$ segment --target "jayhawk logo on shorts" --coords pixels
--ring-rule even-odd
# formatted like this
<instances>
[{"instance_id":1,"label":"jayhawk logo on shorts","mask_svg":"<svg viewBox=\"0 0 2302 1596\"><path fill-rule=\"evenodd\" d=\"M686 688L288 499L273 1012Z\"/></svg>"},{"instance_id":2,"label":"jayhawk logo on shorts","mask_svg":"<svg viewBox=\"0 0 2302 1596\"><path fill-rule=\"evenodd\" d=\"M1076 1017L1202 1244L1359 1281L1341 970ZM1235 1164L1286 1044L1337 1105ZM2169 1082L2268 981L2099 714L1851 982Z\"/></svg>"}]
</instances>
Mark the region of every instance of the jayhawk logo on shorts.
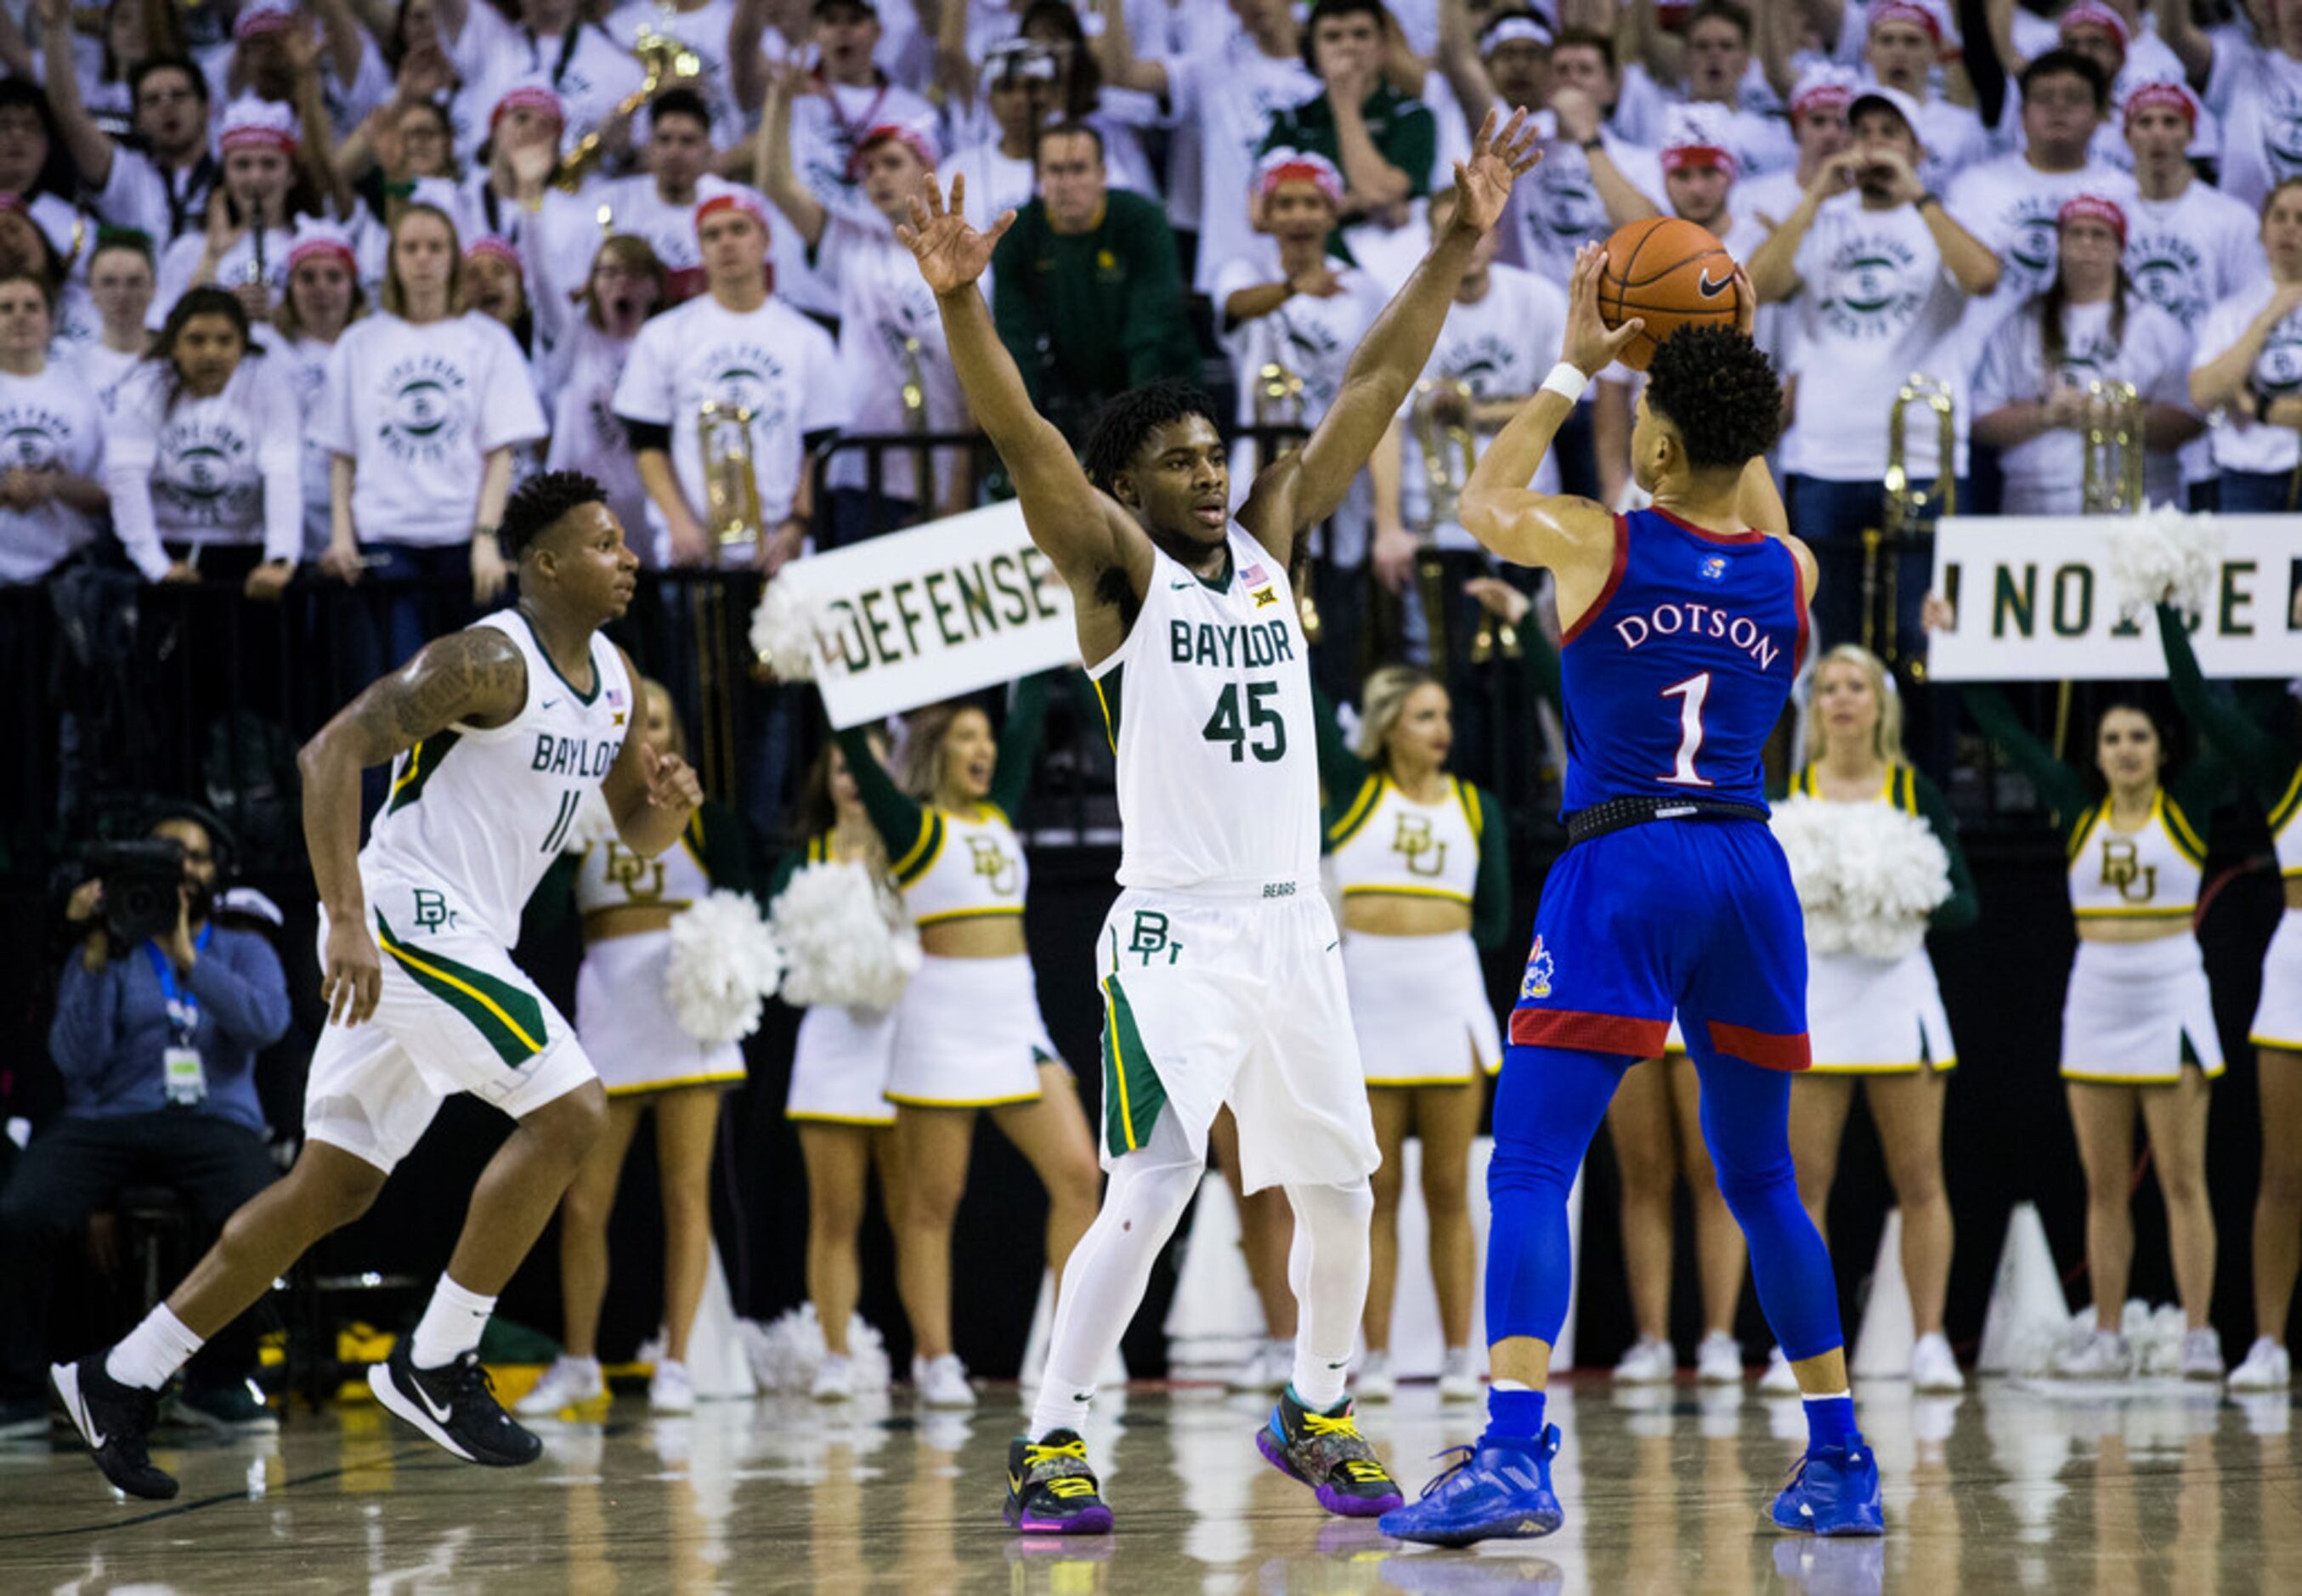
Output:
<instances>
[{"instance_id":1,"label":"jayhawk logo on shorts","mask_svg":"<svg viewBox=\"0 0 2302 1596\"><path fill-rule=\"evenodd\" d=\"M1550 995L1554 964L1552 957L1546 949L1540 935L1533 941L1522 980L1519 995L1521 999L1544 999Z\"/></svg>"},{"instance_id":2,"label":"jayhawk logo on shorts","mask_svg":"<svg viewBox=\"0 0 2302 1596\"><path fill-rule=\"evenodd\" d=\"M1726 567L1726 559L1722 555L1714 553L1704 556L1698 566L1698 575L1703 579L1714 582L1723 581Z\"/></svg>"}]
</instances>

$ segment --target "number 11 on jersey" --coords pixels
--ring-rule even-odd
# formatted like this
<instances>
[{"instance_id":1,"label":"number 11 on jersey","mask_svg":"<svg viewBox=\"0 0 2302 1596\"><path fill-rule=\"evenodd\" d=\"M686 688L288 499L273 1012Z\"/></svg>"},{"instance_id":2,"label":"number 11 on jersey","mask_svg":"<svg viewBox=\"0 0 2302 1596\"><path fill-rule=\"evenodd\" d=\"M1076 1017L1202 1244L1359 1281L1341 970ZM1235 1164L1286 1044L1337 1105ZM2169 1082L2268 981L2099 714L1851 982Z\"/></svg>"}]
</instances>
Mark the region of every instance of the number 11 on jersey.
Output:
<instances>
[{"instance_id":1,"label":"number 11 on jersey","mask_svg":"<svg viewBox=\"0 0 2302 1596\"><path fill-rule=\"evenodd\" d=\"M1703 788L1715 785L1697 773L1695 760L1704 737L1702 712L1711 684L1711 673L1706 671L1662 690L1659 696L1666 698L1678 697L1681 738L1676 755L1674 772L1657 777L1659 781Z\"/></svg>"}]
</instances>

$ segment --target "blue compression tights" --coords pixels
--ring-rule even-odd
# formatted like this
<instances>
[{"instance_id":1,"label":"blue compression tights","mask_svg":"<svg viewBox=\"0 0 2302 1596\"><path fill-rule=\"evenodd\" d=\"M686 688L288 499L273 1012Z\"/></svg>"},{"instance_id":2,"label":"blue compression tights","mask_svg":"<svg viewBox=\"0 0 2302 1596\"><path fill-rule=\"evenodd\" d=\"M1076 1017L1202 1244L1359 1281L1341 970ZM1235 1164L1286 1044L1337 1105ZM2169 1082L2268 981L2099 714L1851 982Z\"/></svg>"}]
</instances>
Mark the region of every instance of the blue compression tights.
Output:
<instances>
[{"instance_id":1,"label":"blue compression tights","mask_svg":"<svg viewBox=\"0 0 2302 1596\"><path fill-rule=\"evenodd\" d=\"M1489 1174L1491 1220L1486 1282L1488 1340L1527 1336L1555 1345L1567 1306L1571 1259L1567 1204L1569 1189L1622 1078L1626 1063L1617 1055L1515 1045L1508 1048L1493 1110L1494 1146ZM1785 1128L1791 1076L1728 1057L1698 1055L1701 1126L1723 1195L1747 1239L1752 1273L1765 1315L1787 1358L1795 1363L1842 1346L1835 1278L1827 1248L1799 1201Z\"/></svg>"}]
</instances>

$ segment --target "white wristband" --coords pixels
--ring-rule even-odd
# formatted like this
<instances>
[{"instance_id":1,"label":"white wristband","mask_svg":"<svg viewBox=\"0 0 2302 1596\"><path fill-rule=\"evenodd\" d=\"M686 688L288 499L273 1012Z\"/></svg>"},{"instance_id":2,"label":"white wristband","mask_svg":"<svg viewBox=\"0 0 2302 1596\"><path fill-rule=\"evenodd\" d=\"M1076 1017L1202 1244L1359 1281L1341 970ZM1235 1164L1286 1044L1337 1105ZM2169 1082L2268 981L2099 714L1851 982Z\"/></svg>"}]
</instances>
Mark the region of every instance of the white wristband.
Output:
<instances>
[{"instance_id":1,"label":"white wristband","mask_svg":"<svg viewBox=\"0 0 2302 1596\"><path fill-rule=\"evenodd\" d=\"M1540 390L1558 394L1571 404L1578 402L1587 387L1591 379L1582 370L1562 360L1553 367L1541 385Z\"/></svg>"}]
</instances>

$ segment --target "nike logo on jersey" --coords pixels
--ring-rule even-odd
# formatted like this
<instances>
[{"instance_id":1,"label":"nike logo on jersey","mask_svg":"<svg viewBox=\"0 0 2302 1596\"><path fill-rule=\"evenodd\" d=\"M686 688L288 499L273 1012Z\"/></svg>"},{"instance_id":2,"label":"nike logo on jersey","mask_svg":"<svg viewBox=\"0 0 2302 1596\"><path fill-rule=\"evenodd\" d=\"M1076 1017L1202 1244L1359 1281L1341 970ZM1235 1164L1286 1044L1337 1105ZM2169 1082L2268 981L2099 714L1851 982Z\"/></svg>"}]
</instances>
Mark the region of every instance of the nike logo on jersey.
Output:
<instances>
[{"instance_id":1,"label":"nike logo on jersey","mask_svg":"<svg viewBox=\"0 0 2302 1596\"><path fill-rule=\"evenodd\" d=\"M1713 281L1709 270L1705 267L1698 280L1698 292L1704 298L1715 298L1733 286L1734 280L1731 275L1724 281Z\"/></svg>"},{"instance_id":2,"label":"nike logo on jersey","mask_svg":"<svg viewBox=\"0 0 2302 1596\"><path fill-rule=\"evenodd\" d=\"M1195 585L1195 582L1189 580L1171 582L1171 591L1180 591L1188 589Z\"/></svg>"},{"instance_id":3,"label":"nike logo on jersey","mask_svg":"<svg viewBox=\"0 0 2302 1596\"><path fill-rule=\"evenodd\" d=\"M540 706L542 710L547 710L556 708L560 701L557 698L548 698L542 701Z\"/></svg>"}]
</instances>

